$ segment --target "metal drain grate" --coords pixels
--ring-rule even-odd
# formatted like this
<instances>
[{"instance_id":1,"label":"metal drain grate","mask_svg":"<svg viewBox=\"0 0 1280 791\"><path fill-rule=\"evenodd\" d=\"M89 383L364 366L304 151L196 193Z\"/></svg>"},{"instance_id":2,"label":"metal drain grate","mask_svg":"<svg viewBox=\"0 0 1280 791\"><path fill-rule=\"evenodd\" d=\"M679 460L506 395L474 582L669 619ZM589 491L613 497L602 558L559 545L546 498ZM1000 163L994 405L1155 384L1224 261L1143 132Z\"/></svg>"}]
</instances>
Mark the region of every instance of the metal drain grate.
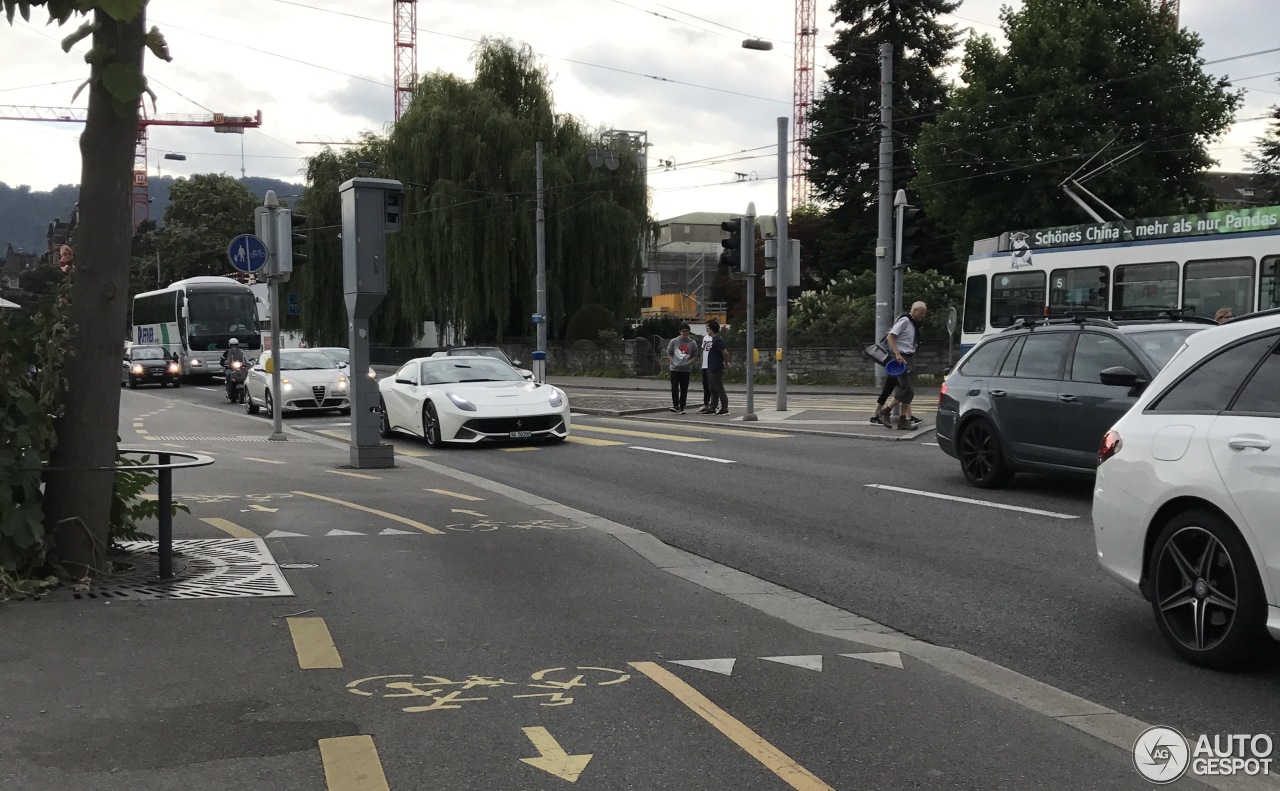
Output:
<instances>
[{"instance_id":1,"label":"metal drain grate","mask_svg":"<svg viewBox=\"0 0 1280 791\"><path fill-rule=\"evenodd\" d=\"M182 441L191 442L240 442L263 443L271 442L270 438L254 436L226 437L198 436L151 436L150 439L157 441L163 441L178 442ZM303 444L318 444L313 440L291 438L287 441L294 443Z\"/></svg>"},{"instance_id":2,"label":"metal drain grate","mask_svg":"<svg viewBox=\"0 0 1280 791\"><path fill-rule=\"evenodd\" d=\"M50 595L46 600L68 599L133 600L279 597L295 595L262 539L202 539L173 541L175 579L167 582L158 580L158 554L156 542L122 542L122 546L130 552L131 569L96 581L90 591L76 592L66 590Z\"/></svg>"}]
</instances>

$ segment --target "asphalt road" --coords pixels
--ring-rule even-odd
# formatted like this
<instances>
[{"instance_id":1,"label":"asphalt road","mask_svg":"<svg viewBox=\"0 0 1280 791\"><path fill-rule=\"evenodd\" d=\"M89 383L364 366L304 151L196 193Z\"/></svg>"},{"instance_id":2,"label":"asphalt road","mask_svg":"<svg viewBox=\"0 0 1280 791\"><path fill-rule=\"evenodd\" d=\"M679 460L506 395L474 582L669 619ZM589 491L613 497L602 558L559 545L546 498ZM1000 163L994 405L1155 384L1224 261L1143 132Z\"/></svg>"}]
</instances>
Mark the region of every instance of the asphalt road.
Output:
<instances>
[{"instance_id":1,"label":"asphalt road","mask_svg":"<svg viewBox=\"0 0 1280 791\"><path fill-rule=\"evenodd\" d=\"M887 443L797 435L781 436L690 429L629 419L575 418L575 435L586 442L532 449L456 448L437 455L435 460L652 533L664 542L858 614L931 643L958 648L1139 719L1193 733L1269 732L1276 727L1275 703L1280 692L1280 659L1253 673L1223 674L1193 668L1176 659L1158 634L1147 604L1113 583L1095 562L1088 482L1020 476L1007 491L981 492L966 485L956 463L927 442ZM345 418L324 415L289 417L290 426L343 436ZM231 409L217 388L188 388L167 395ZM981 501L973 503L880 488L885 486ZM395 445L416 452L427 450L417 439L398 438Z\"/></svg>"}]
</instances>

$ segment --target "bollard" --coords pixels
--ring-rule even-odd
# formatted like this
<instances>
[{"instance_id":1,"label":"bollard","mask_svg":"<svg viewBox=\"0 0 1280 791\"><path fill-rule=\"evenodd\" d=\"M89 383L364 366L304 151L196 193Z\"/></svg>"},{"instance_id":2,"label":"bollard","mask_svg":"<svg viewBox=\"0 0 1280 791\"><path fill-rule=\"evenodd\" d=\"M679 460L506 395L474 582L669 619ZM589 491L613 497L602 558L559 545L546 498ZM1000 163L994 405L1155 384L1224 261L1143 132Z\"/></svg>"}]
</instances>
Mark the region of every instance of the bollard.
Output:
<instances>
[{"instance_id":1,"label":"bollard","mask_svg":"<svg viewBox=\"0 0 1280 791\"><path fill-rule=\"evenodd\" d=\"M158 529L159 575L161 580L169 580L173 579L172 558L172 471L168 466L170 462L170 453L160 453L158 505Z\"/></svg>"}]
</instances>

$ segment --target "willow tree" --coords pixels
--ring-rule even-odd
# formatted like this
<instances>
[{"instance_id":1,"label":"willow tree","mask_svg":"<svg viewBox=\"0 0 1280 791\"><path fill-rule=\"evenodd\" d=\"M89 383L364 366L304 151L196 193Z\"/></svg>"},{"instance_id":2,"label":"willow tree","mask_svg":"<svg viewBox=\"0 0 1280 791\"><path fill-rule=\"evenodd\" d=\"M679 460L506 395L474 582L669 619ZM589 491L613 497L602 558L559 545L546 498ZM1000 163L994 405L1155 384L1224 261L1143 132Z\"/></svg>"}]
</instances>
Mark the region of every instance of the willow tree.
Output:
<instances>
[{"instance_id":1,"label":"willow tree","mask_svg":"<svg viewBox=\"0 0 1280 791\"><path fill-rule=\"evenodd\" d=\"M325 226L338 224L337 183L356 174L358 162L376 163L368 175L401 180L406 188L403 230L389 238L389 292L373 321L374 340L397 345L411 343L421 332L423 322L434 321L471 341L493 341L505 336L530 334L536 305L536 143L543 142L549 320L551 335L561 335L569 317L580 305L597 301L622 316L637 311L642 232L648 227L644 178L633 151L621 151L617 170L594 170L589 163L588 151L601 139L576 118L555 114L549 76L529 47L498 39L485 39L474 53L476 76L470 81L439 72L423 76L405 113L385 140L369 136L360 150L323 154L310 160L305 201L310 225L316 228L309 274L300 280L304 334L317 340L332 338L336 317L342 315L340 249L323 236Z\"/></svg>"}]
</instances>

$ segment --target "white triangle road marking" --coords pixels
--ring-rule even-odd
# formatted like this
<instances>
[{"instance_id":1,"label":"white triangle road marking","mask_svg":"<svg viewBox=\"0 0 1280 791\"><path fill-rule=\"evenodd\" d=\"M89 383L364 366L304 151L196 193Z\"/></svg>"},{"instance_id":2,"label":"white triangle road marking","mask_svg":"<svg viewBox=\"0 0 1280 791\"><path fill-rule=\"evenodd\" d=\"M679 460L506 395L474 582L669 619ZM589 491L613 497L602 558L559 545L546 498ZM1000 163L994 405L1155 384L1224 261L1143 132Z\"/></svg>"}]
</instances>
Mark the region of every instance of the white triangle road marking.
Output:
<instances>
[{"instance_id":1,"label":"white triangle road marking","mask_svg":"<svg viewBox=\"0 0 1280 791\"><path fill-rule=\"evenodd\" d=\"M279 530L275 530L265 536L265 538L275 538L298 537L308 537L307 535Z\"/></svg>"},{"instance_id":2,"label":"white triangle road marking","mask_svg":"<svg viewBox=\"0 0 1280 791\"><path fill-rule=\"evenodd\" d=\"M325 537L342 536L362 536L367 534L358 532L335 529L327 533Z\"/></svg>"},{"instance_id":3,"label":"white triangle road marking","mask_svg":"<svg viewBox=\"0 0 1280 791\"><path fill-rule=\"evenodd\" d=\"M379 535L414 535L413 531L405 531L391 528L387 528L379 532Z\"/></svg>"},{"instance_id":4,"label":"white triangle road marking","mask_svg":"<svg viewBox=\"0 0 1280 791\"><path fill-rule=\"evenodd\" d=\"M791 656L761 657L761 659L820 672L822 671L822 655L807 655L805 656Z\"/></svg>"},{"instance_id":5,"label":"white triangle road marking","mask_svg":"<svg viewBox=\"0 0 1280 791\"><path fill-rule=\"evenodd\" d=\"M736 659L730 658L723 658L719 659L695 660L671 660L669 663L717 673L728 676L731 676Z\"/></svg>"},{"instance_id":6,"label":"white triangle road marking","mask_svg":"<svg viewBox=\"0 0 1280 791\"><path fill-rule=\"evenodd\" d=\"M900 652L890 651L882 652L840 654L840 656L851 658L873 663L894 667L901 669L903 668Z\"/></svg>"}]
</instances>

